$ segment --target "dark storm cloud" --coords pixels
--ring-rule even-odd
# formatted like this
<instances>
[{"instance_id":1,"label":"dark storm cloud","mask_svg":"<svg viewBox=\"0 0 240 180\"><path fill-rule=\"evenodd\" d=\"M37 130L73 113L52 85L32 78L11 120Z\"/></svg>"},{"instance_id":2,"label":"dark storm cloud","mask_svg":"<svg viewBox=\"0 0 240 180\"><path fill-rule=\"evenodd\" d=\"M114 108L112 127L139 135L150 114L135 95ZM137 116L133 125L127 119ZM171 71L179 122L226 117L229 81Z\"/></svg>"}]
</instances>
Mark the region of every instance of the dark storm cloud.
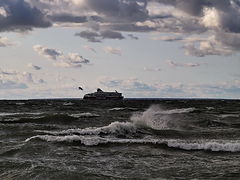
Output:
<instances>
[{"instance_id":1,"label":"dark storm cloud","mask_svg":"<svg viewBox=\"0 0 240 180\"><path fill-rule=\"evenodd\" d=\"M174 7L183 11L191 15L197 16L201 16L202 14L203 9L206 7L214 7L221 10L225 10L231 7L231 0L149 0L152 2L157 2L162 3L168 5L174 6ZM236 1L238 0L234 0Z\"/></svg>"},{"instance_id":2,"label":"dark storm cloud","mask_svg":"<svg viewBox=\"0 0 240 180\"><path fill-rule=\"evenodd\" d=\"M98 13L103 15L109 19L111 19L121 21L142 21L148 18L148 13L146 9L147 4L147 0L87 0L86 3L89 8Z\"/></svg>"},{"instance_id":3,"label":"dark storm cloud","mask_svg":"<svg viewBox=\"0 0 240 180\"><path fill-rule=\"evenodd\" d=\"M195 47L194 42L184 44L184 48L189 55L197 56L201 57L207 55L223 55L239 51L239 44L238 42L240 34L240 0L80 0L82 1L73 0L0 0L0 31L21 31L30 30L37 27L42 28L49 27L53 24L57 24L60 26L67 23L71 26L71 24L75 26L84 27L85 30L75 34L91 42L100 42L106 39L114 39L121 40L126 38L121 33L123 32L134 34L128 38L137 39L133 32L141 32L180 33L187 37L188 35L208 33L210 36L214 36L214 39ZM5 47L5 42L0 46ZM180 42L185 43L184 39Z\"/></svg>"},{"instance_id":4,"label":"dark storm cloud","mask_svg":"<svg viewBox=\"0 0 240 180\"><path fill-rule=\"evenodd\" d=\"M130 39L138 40L139 38L138 37L133 35L134 34L128 34L128 37L132 38Z\"/></svg>"},{"instance_id":5,"label":"dark storm cloud","mask_svg":"<svg viewBox=\"0 0 240 180\"><path fill-rule=\"evenodd\" d=\"M88 31L83 31L79 33L76 33L75 36L79 36L85 39L86 39L91 42L101 42L101 40L99 40L99 36L101 36L96 32L91 31L87 30Z\"/></svg>"},{"instance_id":6,"label":"dark storm cloud","mask_svg":"<svg viewBox=\"0 0 240 180\"><path fill-rule=\"evenodd\" d=\"M101 42L103 38L104 39L116 39L121 40L125 38L121 33L115 31L107 30L98 32L90 31L86 30L88 31L83 31L79 33L74 34L77 36L83 37L82 38L86 39L91 42Z\"/></svg>"},{"instance_id":7,"label":"dark storm cloud","mask_svg":"<svg viewBox=\"0 0 240 180\"><path fill-rule=\"evenodd\" d=\"M85 16L76 16L69 14L55 14L57 15L53 15L49 17L52 21L57 22L62 22L77 23L83 23L87 22L87 17Z\"/></svg>"},{"instance_id":8,"label":"dark storm cloud","mask_svg":"<svg viewBox=\"0 0 240 180\"><path fill-rule=\"evenodd\" d=\"M196 16L200 17L204 15L204 9L207 8L214 8L217 10L219 18L220 23L219 21L220 28L222 28L227 31L232 32L240 32L240 10L239 12L240 5L239 0L150 0L168 5L171 5L177 9L189 14L189 15Z\"/></svg>"},{"instance_id":9,"label":"dark storm cloud","mask_svg":"<svg viewBox=\"0 0 240 180\"><path fill-rule=\"evenodd\" d=\"M96 16L79 16L70 14L63 13L59 14L49 15L48 18L50 19L54 22L58 22L75 23L85 23L91 21L100 22L104 21L100 18L102 17Z\"/></svg>"},{"instance_id":10,"label":"dark storm cloud","mask_svg":"<svg viewBox=\"0 0 240 180\"><path fill-rule=\"evenodd\" d=\"M35 7L31 7L28 3L23 0L3 0L1 1L0 2L0 7L4 8L6 14L7 15L3 16L0 15L0 31L12 31L19 30L23 31L26 30L30 30L35 27L40 27L44 28L45 27L49 27L51 24L40 10Z\"/></svg>"}]
</instances>

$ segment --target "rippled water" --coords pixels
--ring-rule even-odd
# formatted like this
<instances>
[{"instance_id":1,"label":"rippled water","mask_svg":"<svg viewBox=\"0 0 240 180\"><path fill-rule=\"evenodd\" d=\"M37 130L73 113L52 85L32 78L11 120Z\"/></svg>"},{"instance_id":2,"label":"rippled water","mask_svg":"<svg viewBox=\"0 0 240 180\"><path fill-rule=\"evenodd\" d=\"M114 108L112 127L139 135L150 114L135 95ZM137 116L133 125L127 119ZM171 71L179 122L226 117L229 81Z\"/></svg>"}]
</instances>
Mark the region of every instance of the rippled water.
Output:
<instances>
[{"instance_id":1,"label":"rippled water","mask_svg":"<svg viewBox=\"0 0 240 180\"><path fill-rule=\"evenodd\" d=\"M101 179L105 178L114 179L150 179L154 178L173 179L179 178L183 179L236 178L240 177L240 101L234 100L182 100L160 99L143 100L139 99L129 99L121 101L88 101L73 99L65 100L37 100L15 101L0 101L0 179Z\"/></svg>"}]
</instances>

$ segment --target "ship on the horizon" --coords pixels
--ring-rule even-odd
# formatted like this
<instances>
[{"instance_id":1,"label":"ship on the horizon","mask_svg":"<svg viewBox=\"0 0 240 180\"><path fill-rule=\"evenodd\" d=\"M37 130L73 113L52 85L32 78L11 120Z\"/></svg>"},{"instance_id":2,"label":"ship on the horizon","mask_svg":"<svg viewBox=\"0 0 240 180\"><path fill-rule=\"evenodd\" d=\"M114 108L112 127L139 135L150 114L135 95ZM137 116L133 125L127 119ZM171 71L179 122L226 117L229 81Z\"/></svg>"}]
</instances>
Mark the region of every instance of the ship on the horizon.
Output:
<instances>
[{"instance_id":1,"label":"ship on the horizon","mask_svg":"<svg viewBox=\"0 0 240 180\"><path fill-rule=\"evenodd\" d=\"M106 92L102 91L99 87L96 92L92 93L85 94L83 98L84 99L102 100L122 100L124 97L121 95L123 94L116 91L114 92Z\"/></svg>"}]
</instances>

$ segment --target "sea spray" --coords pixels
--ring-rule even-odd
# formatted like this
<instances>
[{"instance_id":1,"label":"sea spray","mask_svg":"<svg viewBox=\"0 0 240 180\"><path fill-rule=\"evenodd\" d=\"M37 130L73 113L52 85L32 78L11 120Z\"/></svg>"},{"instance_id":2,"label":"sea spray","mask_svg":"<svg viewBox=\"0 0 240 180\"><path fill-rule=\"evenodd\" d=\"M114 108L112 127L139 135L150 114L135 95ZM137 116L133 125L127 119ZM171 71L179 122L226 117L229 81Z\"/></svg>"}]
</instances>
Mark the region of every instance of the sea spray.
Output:
<instances>
[{"instance_id":1,"label":"sea spray","mask_svg":"<svg viewBox=\"0 0 240 180\"><path fill-rule=\"evenodd\" d=\"M181 124L185 122L181 121L174 116L176 114L188 113L193 111L196 109L194 108L187 108L177 109L165 110L158 105L151 105L146 111L139 113L134 113L130 119L132 123L138 127L149 128L157 130L170 129L175 129L180 128Z\"/></svg>"},{"instance_id":2,"label":"sea spray","mask_svg":"<svg viewBox=\"0 0 240 180\"><path fill-rule=\"evenodd\" d=\"M157 129L157 130L162 129L167 129L168 127L169 117L161 114L160 113L162 110L159 106L155 105L153 105L145 111L141 113L136 113L130 118L131 122L138 127L148 128Z\"/></svg>"}]
</instances>

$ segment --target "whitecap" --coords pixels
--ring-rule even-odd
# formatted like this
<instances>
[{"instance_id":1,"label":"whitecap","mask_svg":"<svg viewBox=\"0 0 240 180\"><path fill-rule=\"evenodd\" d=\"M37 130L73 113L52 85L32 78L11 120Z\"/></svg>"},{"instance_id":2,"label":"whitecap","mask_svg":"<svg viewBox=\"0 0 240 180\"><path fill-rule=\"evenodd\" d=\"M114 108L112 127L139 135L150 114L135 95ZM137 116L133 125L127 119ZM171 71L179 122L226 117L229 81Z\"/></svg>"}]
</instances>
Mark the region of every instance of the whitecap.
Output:
<instances>
[{"instance_id":1,"label":"whitecap","mask_svg":"<svg viewBox=\"0 0 240 180\"><path fill-rule=\"evenodd\" d=\"M117 107L109 109L109 111L121 111L126 109L127 108L120 107Z\"/></svg>"},{"instance_id":2,"label":"whitecap","mask_svg":"<svg viewBox=\"0 0 240 180\"><path fill-rule=\"evenodd\" d=\"M70 116L77 118L78 118L88 117L86 118L90 117L88 118L93 117L100 117L100 115L94 113L86 112L85 113L71 114Z\"/></svg>"},{"instance_id":3,"label":"whitecap","mask_svg":"<svg viewBox=\"0 0 240 180\"><path fill-rule=\"evenodd\" d=\"M236 152L240 151L240 141L229 141L225 140L223 141L219 140L203 141L190 142L173 140L174 141L168 141L167 144L170 147L179 148L185 150L203 150L220 151L232 152Z\"/></svg>"},{"instance_id":4,"label":"whitecap","mask_svg":"<svg viewBox=\"0 0 240 180\"><path fill-rule=\"evenodd\" d=\"M114 143L119 144L153 144L166 145L170 148L176 148L189 151L194 150L207 150L217 152L221 151L224 152L239 152L240 150L240 142L231 140L227 141L227 140L222 141L218 140L203 141L193 140L191 141L175 139L148 139L150 138L144 139L146 138L140 139L124 139L108 137L101 137L94 135L95 136L69 135L64 136L46 135L39 135L28 138L24 142L28 142L35 139L38 139L49 142L65 142L70 143L75 142L79 142L84 145L89 146L94 146L102 144Z\"/></svg>"},{"instance_id":5,"label":"whitecap","mask_svg":"<svg viewBox=\"0 0 240 180\"><path fill-rule=\"evenodd\" d=\"M75 104L71 102L70 102L66 102L62 104L65 106L71 106Z\"/></svg>"},{"instance_id":6,"label":"whitecap","mask_svg":"<svg viewBox=\"0 0 240 180\"><path fill-rule=\"evenodd\" d=\"M90 135L109 134L122 135L136 133L137 129L132 123L128 122L119 122L117 121L112 123L107 126L99 127L93 127L82 129L69 129L61 131L52 131L40 130L36 130L36 132L40 132L49 134L54 135L76 134L81 135Z\"/></svg>"}]
</instances>

